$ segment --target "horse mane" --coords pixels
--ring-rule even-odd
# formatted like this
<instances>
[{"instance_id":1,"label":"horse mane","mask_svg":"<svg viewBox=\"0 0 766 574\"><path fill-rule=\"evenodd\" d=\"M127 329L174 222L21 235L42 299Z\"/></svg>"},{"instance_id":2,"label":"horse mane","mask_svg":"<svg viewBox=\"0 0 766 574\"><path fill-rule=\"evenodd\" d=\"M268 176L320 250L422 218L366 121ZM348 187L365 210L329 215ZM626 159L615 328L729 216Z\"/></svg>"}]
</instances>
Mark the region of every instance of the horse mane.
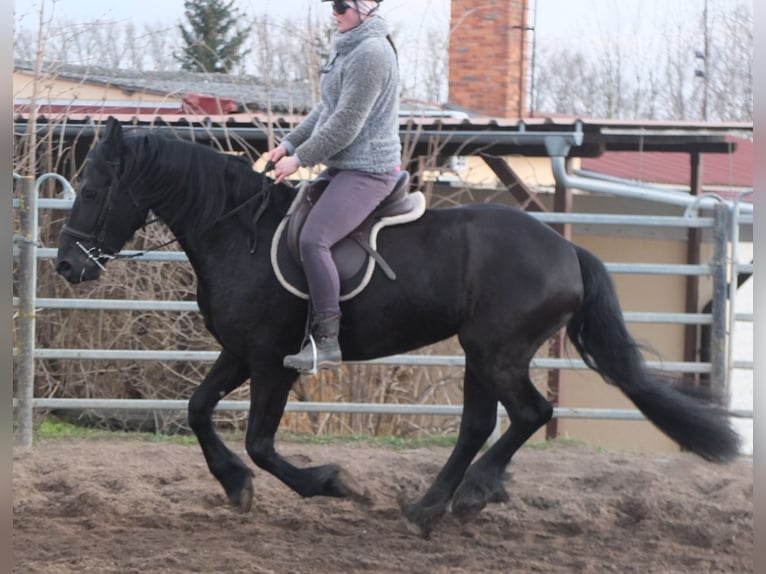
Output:
<instances>
[{"instance_id":1,"label":"horse mane","mask_svg":"<svg viewBox=\"0 0 766 574\"><path fill-rule=\"evenodd\" d=\"M137 132L126 134L124 140L126 147L124 170L121 179L128 182L141 206L162 214L167 224L172 225L182 222L197 229L204 229L211 225L227 212L261 191L264 176L254 171L250 162L243 157L224 153L199 143L174 138L155 132Z\"/></svg>"}]
</instances>

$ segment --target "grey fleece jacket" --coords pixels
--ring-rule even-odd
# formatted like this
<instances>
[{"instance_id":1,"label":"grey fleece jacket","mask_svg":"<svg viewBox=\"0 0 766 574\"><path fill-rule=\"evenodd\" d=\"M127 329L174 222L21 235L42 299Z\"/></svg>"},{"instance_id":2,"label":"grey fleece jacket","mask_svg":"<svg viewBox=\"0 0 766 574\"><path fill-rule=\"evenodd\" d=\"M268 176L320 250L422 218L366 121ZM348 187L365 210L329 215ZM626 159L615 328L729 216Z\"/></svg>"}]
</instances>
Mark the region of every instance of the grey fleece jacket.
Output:
<instances>
[{"instance_id":1,"label":"grey fleece jacket","mask_svg":"<svg viewBox=\"0 0 766 574\"><path fill-rule=\"evenodd\" d=\"M401 157L398 116L399 108L399 83L398 66L394 50L386 38L388 27L381 17L372 17L347 32L336 34L333 39L334 54L330 59L320 80L320 102L304 120L282 140L289 154L294 153L302 166L311 166L321 163L329 167L376 173L386 172L400 165Z\"/></svg>"}]
</instances>

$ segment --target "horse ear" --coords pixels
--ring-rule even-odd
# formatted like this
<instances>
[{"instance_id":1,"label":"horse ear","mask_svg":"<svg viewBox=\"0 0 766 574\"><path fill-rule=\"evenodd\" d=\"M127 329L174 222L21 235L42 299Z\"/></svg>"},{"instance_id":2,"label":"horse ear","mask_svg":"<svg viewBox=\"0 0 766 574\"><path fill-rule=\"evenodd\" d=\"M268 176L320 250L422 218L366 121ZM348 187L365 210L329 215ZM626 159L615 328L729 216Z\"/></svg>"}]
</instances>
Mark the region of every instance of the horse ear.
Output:
<instances>
[{"instance_id":1,"label":"horse ear","mask_svg":"<svg viewBox=\"0 0 766 574\"><path fill-rule=\"evenodd\" d=\"M106 128L103 139L103 149L106 156L111 159L117 159L121 156L123 135L121 124L112 116L108 116L106 123Z\"/></svg>"}]
</instances>

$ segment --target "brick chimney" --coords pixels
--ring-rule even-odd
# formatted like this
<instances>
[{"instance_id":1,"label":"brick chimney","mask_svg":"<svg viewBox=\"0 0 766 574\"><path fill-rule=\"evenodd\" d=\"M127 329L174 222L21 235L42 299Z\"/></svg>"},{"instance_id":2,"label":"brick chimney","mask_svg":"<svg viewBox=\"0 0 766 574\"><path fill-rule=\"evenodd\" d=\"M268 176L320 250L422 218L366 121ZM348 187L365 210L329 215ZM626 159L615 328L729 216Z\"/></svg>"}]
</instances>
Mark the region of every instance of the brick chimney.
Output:
<instances>
[{"instance_id":1,"label":"brick chimney","mask_svg":"<svg viewBox=\"0 0 766 574\"><path fill-rule=\"evenodd\" d=\"M526 115L527 39L527 0L452 0L449 53L449 90L448 101L463 108L494 117L521 117Z\"/></svg>"}]
</instances>

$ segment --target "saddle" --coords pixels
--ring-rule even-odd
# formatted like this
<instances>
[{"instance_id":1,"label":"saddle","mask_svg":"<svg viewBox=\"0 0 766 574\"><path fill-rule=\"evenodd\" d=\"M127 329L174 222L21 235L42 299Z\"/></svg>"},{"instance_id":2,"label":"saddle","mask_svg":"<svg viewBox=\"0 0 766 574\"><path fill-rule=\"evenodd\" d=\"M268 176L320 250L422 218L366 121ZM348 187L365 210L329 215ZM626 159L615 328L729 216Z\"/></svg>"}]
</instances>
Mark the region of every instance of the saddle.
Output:
<instances>
[{"instance_id":1,"label":"saddle","mask_svg":"<svg viewBox=\"0 0 766 574\"><path fill-rule=\"evenodd\" d=\"M349 300L361 292L369 282L377 264L390 280L396 280L396 274L377 250L377 236L381 228L416 221L425 211L425 196L419 191L409 193L409 172L402 171L393 190L367 218L364 222L331 249L332 256L338 270L341 282L341 301ZM271 247L271 263L276 276L284 288L300 298L309 299L308 288L299 254L298 237L309 213L329 182L319 181L312 184L306 183L302 184L287 213L275 231Z\"/></svg>"}]
</instances>

